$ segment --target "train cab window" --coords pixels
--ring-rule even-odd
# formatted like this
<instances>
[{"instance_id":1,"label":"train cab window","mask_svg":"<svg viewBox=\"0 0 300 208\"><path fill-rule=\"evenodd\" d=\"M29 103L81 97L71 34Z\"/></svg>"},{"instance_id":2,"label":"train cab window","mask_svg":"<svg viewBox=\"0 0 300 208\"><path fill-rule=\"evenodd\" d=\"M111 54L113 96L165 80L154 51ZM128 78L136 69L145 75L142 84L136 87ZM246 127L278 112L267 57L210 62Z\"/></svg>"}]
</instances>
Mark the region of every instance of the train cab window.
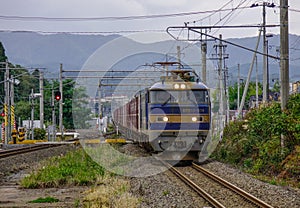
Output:
<instances>
[{"instance_id":1,"label":"train cab window","mask_svg":"<svg viewBox=\"0 0 300 208\"><path fill-rule=\"evenodd\" d=\"M207 103L209 102L209 98L208 91L206 90L193 90L193 93L197 103Z\"/></svg>"},{"instance_id":2,"label":"train cab window","mask_svg":"<svg viewBox=\"0 0 300 208\"><path fill-rule=\"evenodd\" d=\"M150 91L150 102L153 103L162 103L160 104L172 103L176 101L176 100L171 92L171 95L169 92L161 90L157 90L155 91Z\"/></svg>"},{"instance_id":3,"label":"train cab window","mask_svg":"<svg viewBox=\"0 0 300 208\"><path fill-rule=\"evenodd\" d=\"M188 104L207 103L209 102L209 98L208 93L206 90L193 90L171 91L167 92L169 91L155 90L157 91L150 91L150 102L153 103L167 104L168 103L180 103L184 104L184 103Z\"/></svg>"},{"instance_id":4,"label":"train cab window","mask_svg":"<svg viewBox=\"0 0 300 208\"><path fill-rule=\"evenodd\" d=\"M204 90L191 90L193 91L188 90L188 91L183 92L181 97L182 103L189 103L187 104L195 103L193 104L200 103L208 103L209 101L208 92Z\"/></svg>"}]
</instances>

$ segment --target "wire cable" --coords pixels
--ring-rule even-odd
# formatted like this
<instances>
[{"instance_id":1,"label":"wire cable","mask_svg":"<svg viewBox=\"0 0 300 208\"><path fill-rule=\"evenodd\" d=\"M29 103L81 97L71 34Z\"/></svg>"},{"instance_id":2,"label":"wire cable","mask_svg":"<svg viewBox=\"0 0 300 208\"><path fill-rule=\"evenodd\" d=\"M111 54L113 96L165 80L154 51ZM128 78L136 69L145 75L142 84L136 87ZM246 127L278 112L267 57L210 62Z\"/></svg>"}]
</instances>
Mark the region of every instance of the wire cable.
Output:
<instances>
[{"instance_id":1,"label":"wire cable","mask_svg":"<svg viewBox=\"0 0 300 208\"><path fill-rule=\"evenodd\" d=\"M150 19L159 18L169 18L174 17L187 16L203 14L221 12L230 11L233 9L218 9L216 10L199 11L193 12L185 12L179 13L161 14L143 15L121 16L117 16L95 17L56 17L34 16L29 16L7 15L0 15L0 19L6 20L23 21L109 21L130 20ZM244 8L240 8L238 9L242 9Z\"/></svg>"}]
</instances>

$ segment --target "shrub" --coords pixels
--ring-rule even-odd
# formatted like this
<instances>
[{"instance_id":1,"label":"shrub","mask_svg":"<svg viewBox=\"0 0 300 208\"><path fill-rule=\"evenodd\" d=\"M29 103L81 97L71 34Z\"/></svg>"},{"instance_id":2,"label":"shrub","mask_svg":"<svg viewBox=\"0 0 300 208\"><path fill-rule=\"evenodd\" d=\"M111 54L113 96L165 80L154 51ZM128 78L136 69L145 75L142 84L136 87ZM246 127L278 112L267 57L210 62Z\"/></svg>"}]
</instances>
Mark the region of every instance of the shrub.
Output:
<instances>
[{"instance_id":1,"label":"shrub","mask_svg":"<svg viewBox=\"0 0 300 208\"><path fill-rule=\"evenodd\" d=\"M62 157L54 157L49 160L45 161L42 167L37 171L26 177L22 179L21 184L24 188L33 188L54 187L58 187L64 185L86 185L94 183L98 177L104 175L104 168L100 166L96 163L81 149L76 151L69 153Z\"/></svg>"},{"instance_id":2,"label":"shrub","mask_svg":"<svg viewBox=\"0 0 300 208\"><path fill-rule=\"evenodd\" d=\"M44 129L38 128L34 128L34 139L37 140L45 140L46 138L46 130Z\"/></svg>"},{"instance_id":3,"label":"shrub","mask_svg":"<svg viewBox=\"0 0 300 208\"><path fill-rule=\"evenodd\" d=\"M298 157L291 157L290 153L295 152L295 147L300 146L300 94L291 97L288 102L286 110L282 111L279 103L271 103L267 106L250 110L247 114L244 121L237 121L231 122L225 127L223 139L219 144L214 153L213 157L219 160L243 167L248 171L257 174L263 174L271 177L278 174L283 175L294 176L294 172L299 173L299 168L294 168L298 165L292 165L296 159L290 159ZM281 135L285 135L284 145L283 149L281 145Z\"/></svg>"}]
</instances>

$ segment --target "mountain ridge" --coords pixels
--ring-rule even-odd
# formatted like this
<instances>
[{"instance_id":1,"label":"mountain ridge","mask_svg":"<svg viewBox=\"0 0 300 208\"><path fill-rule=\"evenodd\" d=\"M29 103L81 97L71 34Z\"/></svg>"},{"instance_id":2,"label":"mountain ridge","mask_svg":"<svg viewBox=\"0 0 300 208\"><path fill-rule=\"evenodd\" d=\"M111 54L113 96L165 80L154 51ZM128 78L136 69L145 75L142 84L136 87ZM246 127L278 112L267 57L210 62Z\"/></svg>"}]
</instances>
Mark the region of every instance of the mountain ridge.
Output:
<instances>
[{"instance_id":1,"label":"mountain ridge","mask_svg":"<svg viewBox=\"0 0 300 208\"><path fill-rule=\"evenodd\" d=\"M11 63L20 65L25 67L38 68L46 68L48 73L47 77L57 77L59 69L59 64L63 63L64 68L69 69L81 69L81 68L89 57L100 47L109 42L121 36L119 35L101 35L97 34L89 35L63 33L61 34L43 34L32 32L0 32L0 39L6 51L6 55ZM231 80L236 80L237 66L239 63L241 67L241 76L246 77L253 56L252 52L227 44L226 51L229 56L226 62ZM296 81L300 79L300 73L298 69L300 66L300 51L294 49L300 38L300 36L294 35L290 35L290 45L294 45L290 50L290 77L292 81ZM226 40L245 47L252 48L256 45L257 37L248 37L246 38L231 38ZM279 56L278 50L279 44L279 35L274 35L273 37L268 39L269 53L274 56ZM269 58L270 79L274 79L279 78L279 61ZM214 44L218 44L218 42L208 42L208 59L212 54ZM258 54L259 77L262 77L262 56ZM259 51L262 51L262 44L260 43ZM255 67L253 70L252 77L255 75ZM161 41L160 44L165 44L167 41ZM201 64L200 56L199 58L199 63Z\"/></svg>"}]
</instances>

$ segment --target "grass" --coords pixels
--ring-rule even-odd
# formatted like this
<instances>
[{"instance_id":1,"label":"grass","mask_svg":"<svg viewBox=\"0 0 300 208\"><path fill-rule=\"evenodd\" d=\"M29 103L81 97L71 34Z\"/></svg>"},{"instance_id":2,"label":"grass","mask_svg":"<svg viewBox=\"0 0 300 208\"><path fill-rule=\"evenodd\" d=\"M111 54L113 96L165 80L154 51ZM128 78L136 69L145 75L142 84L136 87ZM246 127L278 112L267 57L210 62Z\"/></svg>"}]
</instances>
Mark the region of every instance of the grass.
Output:
<instances>
[{"instance_id":1,"label":"grass","mask_svg":"<svg viewBox=\"0 0 300 208\"><path fill-rule=\"evenodd\" d=\"M76 199L74 203L74 207L76 208L80 207L80 200L78 199Z\"/></svg>"},{"instance_id":2,"label":"grass","mask_svg":"<svg viewBox=\"0 0 300 208\"><path fill-rule=\"evenodd\" d=\"M97 181L98 177L104 175L104 168L100 166L96 163L81 149L68 153L64 156L54 157L42 163L41 167L30 175L26 177L21 180L21 186L25 188L41 188L58 187L68 185L88 185L92 184Z\"/></svg>"},{"instance_id":3,"label":"grass","mask_svg":"<svg viewBox=\"0 0 300 208\"><path fill-rule=\"evenodd\" d=\"M85 151L90 155L92 155L93 160L95 160L98 164L102 164L106 167L105 168L112 172L121 175L125 174L124 173L124 166L126 169L126 166L130 164L135 158L131 156L124 154L121 153L113 147L116 147L121 144L112 144L114 145L106 144L102 144L95 147L85 147Z\"/></svg>"},{"instance_id":4,"label":"grass","mask_svg":"<svg viewBox=\"0 0 300 208\"><path fill-rule=\"evenodd\" d=\"M300 188L299 182L296 181L291 179L284 179L274 176L258 175L254 175L254 177L264 182L268 183L272 185L288 186L298 188Z\"/></svg>"},{"instance_id":5,"label":"grass","mask_svg":"<svg viewBox=\"0 0 300 208\"><path fill-rule=\"evenodd\" d=\"M46 197L44 198L38 198L34 200L28 202L31 203L54 203L59 201L60 200L52 197Z\"/></svg>"},{"instance_id":6,"label":"grass","mask_svg":"<svg viewBox=\"0 0 300 208\"><path fill-rule=\"evenodd\" d=\"M109 173L105 171L103 167L94 162L84 151L83 148L69 153L64 156L54 157L47 160L42 163L39 168L30 175L26 177L21 181L21 185L25 188L37 188L60 187L68 185L92 185L90 190L86 192L82 200L76 199L74 202L74 207L95 207L135 208L140 204L141 200L130 193L130 185L129 181L119 177L117 177L115 173ZM51 197L44 198L39 198L29 202L32 203L49 203L58 202L58 199ZM121 162L123 159L118 158L117 161Z\"/></svg>"},{"instance_id":7,"label":"grass","mask_svg":"<svg viewBox=\"0 0 300 208\"><path fill-rule=\"evenodd\" d=\"M165 196L169 194L171 192L168 190L164 190L163 192L163 196Z\"/></svg>"},{"instance_id":8,"label":"grass","mask_svg":"<svg viewBox=\"0 0 300 208\"><path fill-rule=\"evenodd\" d=\"M138 206L141 201L139 198L137 198L130 193L129 192L130 186L129 182L124 179L119 178L115 177L113 178L108 176L104 178L101 182L101 184L99 184L95 187L94 187L87 192L85 193L87 194L83 201L84 208L85 207L95 208L100 207L105 207L126 208L133 208L138 207Z\"/></svg>"}]
</instances>

